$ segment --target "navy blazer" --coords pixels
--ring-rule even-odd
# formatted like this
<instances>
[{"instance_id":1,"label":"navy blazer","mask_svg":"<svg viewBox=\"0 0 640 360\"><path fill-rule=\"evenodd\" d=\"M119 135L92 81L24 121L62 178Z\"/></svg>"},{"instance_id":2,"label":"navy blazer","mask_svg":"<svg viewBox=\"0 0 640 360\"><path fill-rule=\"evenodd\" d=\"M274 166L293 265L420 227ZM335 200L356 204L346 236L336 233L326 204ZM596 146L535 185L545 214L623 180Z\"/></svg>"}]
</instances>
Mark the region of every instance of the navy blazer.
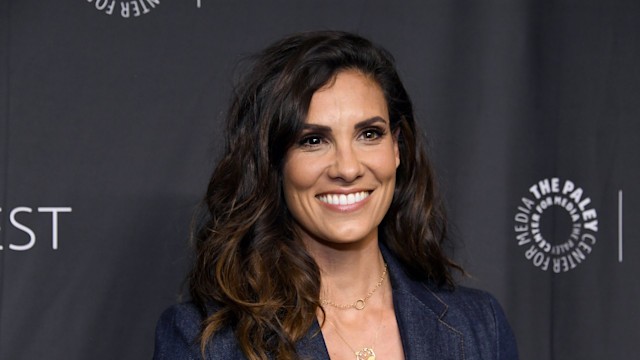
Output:
<instances>
[{"instance_id":1,"label":"navy blazer","mask_svg":"<svg viewBox=\"0 0 640 360\"><path fill-rule=\"evenodd\" d=\"M515 339L500 305L490 294L482 291L458 286L454 291L442 289L408 278L401 264L383 247L383 256L388 265L388 269L393 290L393 302L404 352L405 359L470 360L511 360L518 359ZM162 314L157 326L154 359L202 359L197 341L203 316L191 302L172 306ZM216 334L207 348L206 360L223 359L246 359L236 341L232 329L226 328ZM329 360L329 355L317 322L313 323L307 334L296 346L301 358Z\"/></svg>"}]
</instances>

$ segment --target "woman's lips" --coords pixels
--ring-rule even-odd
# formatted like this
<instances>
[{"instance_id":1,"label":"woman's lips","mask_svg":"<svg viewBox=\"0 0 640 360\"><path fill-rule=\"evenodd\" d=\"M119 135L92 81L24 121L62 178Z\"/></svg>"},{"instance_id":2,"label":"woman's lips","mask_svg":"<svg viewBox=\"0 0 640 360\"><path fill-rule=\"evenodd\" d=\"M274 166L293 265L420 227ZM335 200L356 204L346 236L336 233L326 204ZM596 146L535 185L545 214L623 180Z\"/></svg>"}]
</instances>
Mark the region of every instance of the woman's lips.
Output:
<instances>
[{"instance_id":1,"label":"woman's lips","mask_svg":"<svg viewBox=\"0 0 640 360\"><path fill-rule=\"evenodd\" d=\"M341 206L358 204L368 198L371 193L370 191L359 191L351 193L328 193L317 195L316 198L321 202L328 205L334 205Z\"/></svg>"}]
</instances>

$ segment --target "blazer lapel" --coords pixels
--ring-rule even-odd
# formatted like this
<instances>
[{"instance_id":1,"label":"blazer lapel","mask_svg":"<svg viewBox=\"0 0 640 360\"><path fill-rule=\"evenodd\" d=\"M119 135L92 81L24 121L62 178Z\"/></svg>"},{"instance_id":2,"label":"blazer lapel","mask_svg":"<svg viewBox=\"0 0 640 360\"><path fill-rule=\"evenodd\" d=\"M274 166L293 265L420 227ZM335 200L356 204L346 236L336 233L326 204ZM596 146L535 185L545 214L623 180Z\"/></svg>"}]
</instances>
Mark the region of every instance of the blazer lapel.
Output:
<instances>
[{"instance_id":1,"label":"blazer lapel","mask_svg":"<svg viewBox=\"0 0 640 360\"><path fill-rule=\"evenodd\" d=\"M383 256L388 265L389 273L393 290L393 297L394 307L406 360L464 360L463 337L461 333L446 322L447 305L430 289L423 283L412 280L405 273L403 268L384 246L380 246ZM325 360L330 360L328 352L318 322L314 321L306 336L296 344L297 350L302 359Z\"/></svg>"},{"instance_id":2,"label":"blazer lapel","mask_svg":"<svg viewBox=\"0 0 640 360\"><path fill-rule=\"evenodd\" d=\"M393 291L394 307L406 360L425 360L429 359L448 360L464 360L463 338L462 333L446 323L447 305L432 291L423 283L409 279L402 267L386 249L382 246L382 253L388 265Z\"/></svg>"},{"instance_id":3,"label":"blazer lapel","mask_svg":"<svg viewBox=\"0 0 640 360\"><path fill-rule=\"evenodd\" d=\"M296 344L296 348L301 359L318 360L330 360L327 348L318 323L316 319L312 325L305 337Z\"/></svg>"},{"instance_id":4,"label":"blazer lapel","mask_svg":"<svg viewBox=\"0 0 640 360\"><path fill-rule=\"evenodd\" d=\"M394 306L406 360L447 359L455 360L463 359L463 339L461 334L442 320L440 315L435 313L410 294L394 292Z\"/></svg>"}]
</instances>

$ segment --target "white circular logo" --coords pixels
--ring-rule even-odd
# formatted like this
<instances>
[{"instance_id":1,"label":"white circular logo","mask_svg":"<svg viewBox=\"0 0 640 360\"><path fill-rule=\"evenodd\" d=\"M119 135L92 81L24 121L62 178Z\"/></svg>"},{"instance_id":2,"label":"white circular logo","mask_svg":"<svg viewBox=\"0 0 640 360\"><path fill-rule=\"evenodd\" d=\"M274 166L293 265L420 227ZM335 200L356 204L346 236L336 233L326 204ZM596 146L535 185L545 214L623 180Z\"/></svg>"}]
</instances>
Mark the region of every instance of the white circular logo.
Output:
<instances>
[{"instance_id":1,"label":"white circular logo","mask_svg":"<svg viewBox=\"0 0 640 360\"><path fill-rule=\"evenodd\" d=\"M590 198L585 195L583 189L576 186L574 182L569 180L561 180L555 177L541 180L529 188L530 196L522 197L521 203L517 208L514 227L517 244L525 249L525 257L536 267L544 271L552 271L557 274L572 270L582 263L591 252L596 242L596 236L598 229L598 223L597 212L592 206Z\"/></svg>"},{"instance_id":2,"label":"white circular logo","mask_svg":"<svg viewBox=\"0 0 640 360\"><path fill-rule=\"evenodd\" d=\"M160 0L135 0L131 1L117 0L86 0L90 3L93 3L96 9L103 12L108 15L118 15L123 18L136 18L148 13L160 4Z\"/></svg>"}]
</instances>

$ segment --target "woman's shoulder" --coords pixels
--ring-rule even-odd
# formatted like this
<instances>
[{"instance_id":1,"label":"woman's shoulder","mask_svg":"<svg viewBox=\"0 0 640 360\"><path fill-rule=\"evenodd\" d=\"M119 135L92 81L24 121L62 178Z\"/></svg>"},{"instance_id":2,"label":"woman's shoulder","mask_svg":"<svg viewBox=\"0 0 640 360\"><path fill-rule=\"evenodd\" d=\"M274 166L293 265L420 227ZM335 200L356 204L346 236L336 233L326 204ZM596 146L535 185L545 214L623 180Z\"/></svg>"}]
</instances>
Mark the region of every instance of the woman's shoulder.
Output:
<instances>
[{"instance_id":1,"label":"woman's shoulder","mask_svg":"<svg viewBox=\"0 0 640 360\"><path fill-rule=\"evenodd\" d=\"M420 279L411 275L406 266L399 261L386 247L380 246L389 268L391 279L394 284L394 290L403 293L410 293L418 299L439 317L443 316L463 319L472 318L476 320L480 317L493 317L498 321L507 321L498 302L491 294L486 291L458 285L453 287L445 285L439 285L430 280Z\"/></svg>"},{"instance_id":2,"label":"woman's shoulder","mask_svg":"<svg viewBox=\"0 0 640 360\"><path fill-rule=\"evenodd\" d=\"M465 334L467 346L477 349L486 347L485 351L494 352L500 355L500 359L518 359L517 348L515 337L502 307L493 295L486 291L457 285L454 289L429 289L445 306L445 311L440 319Z\"/></svg>"},{"instance_id":3,"label":"woman's shoulder","mask_svg":"<svg viewBox=\"0 0 640 360\"><path fill-rule=\"evenodd\" d=\"M506 322L506 318L498 301L495 297L485 290L476 289L464 286L458 285L452 288L447 286L443 287L434 285L429 283L423 283L423 289L426 290L423 298L431 299L428 303L438 314L441 318L445 318L450 322L462 325L476 326L480 324L489 324L495 322ZM487 321L479 321L483 319Z\"/></svg>"},{"instance_id":4,"label":"woman's shoulder","mask_svg":"<svg viewBox=\"0 0 640 360\"><path fill-rule=\"evenodd\" d=\"M156 327L155 340L154 359L198 359L202 358L197 340L199 335L203 318L202 313L195 304L188 302L174 305L165 310L160 317Z\"/></svg>"},{"instance_id":5,"label":"woman's shoulder","mask_svg":"<svg viewBox=\"0 0 640 360\"><path fill-rule=\"evenodd\" d=\"M500 304L492 294L484 290L477 289L458 285L454 289L438 288L429 288L437 298L447 306L447 318L456 317L460 317L467 319L478 320L482 317L486 317L490 322L506 322L506 318Z\"/></svg>"},{"instance_id":6,"label":"woman's shoulder","mask_svg":"<svg viewBox=\"0 0 640 360\"><path fill-rule=\"evenodd\" d=\"M194 303L192 301L175 304L164 310L160 318L160 321L166 320L169 321L176 321L185 322L202 321L203 317L203 314L200 308Z\"/></svg>"},{"instance_id":7,"label":"woman's shoulder","mask_svg":"<svg viewBox=\"0 0 640 360\"><path fill-rule=\"evenodd\" d=\"M469 312L484 312L500 306L495 297L490 293L484 290L458 285L452 288L428 286L431 292L449 307L449 310L453 310Z\"/></svg>"},{"instance_id":8,"label":"woman's shoulder","mask_svg":"<svg viewBox=\"0 0 640 360\"><path fill-rule=\"evenodd\" d=\"M186 302L171 306L162 313L156 327L154 356L154 360L184 359L189 360L203 358L200 346L200 334L205 316L205 312L193 302ZM231 329L225 328L217 332L208 345L205 354L205 359L244 359L237 345L235 338ZM207 316L216 311L216 307L212 306L207 308L206 312Z\"/></svg>"},{"instance_id":9,"label":"woman's shoulder","mask_svg":"<svg viewBox=\"0 0 640 360\"><path fill-rule=\"evenodd\" d=\"M389 272L394 290L394 303L396 303L397 315L406 326L418 326L436 328L449 331L455 334L452 338L461 339L465 354L484 354L481 358L504 359L512 360L518 358L515 338L502 308L494 296L485 291L458 285L454 287L446 286L440 286L433 281L412 277L406 267L401 263L386 248L381 247L382 252L389 267Z\"/></svg>"}]
</instances>

